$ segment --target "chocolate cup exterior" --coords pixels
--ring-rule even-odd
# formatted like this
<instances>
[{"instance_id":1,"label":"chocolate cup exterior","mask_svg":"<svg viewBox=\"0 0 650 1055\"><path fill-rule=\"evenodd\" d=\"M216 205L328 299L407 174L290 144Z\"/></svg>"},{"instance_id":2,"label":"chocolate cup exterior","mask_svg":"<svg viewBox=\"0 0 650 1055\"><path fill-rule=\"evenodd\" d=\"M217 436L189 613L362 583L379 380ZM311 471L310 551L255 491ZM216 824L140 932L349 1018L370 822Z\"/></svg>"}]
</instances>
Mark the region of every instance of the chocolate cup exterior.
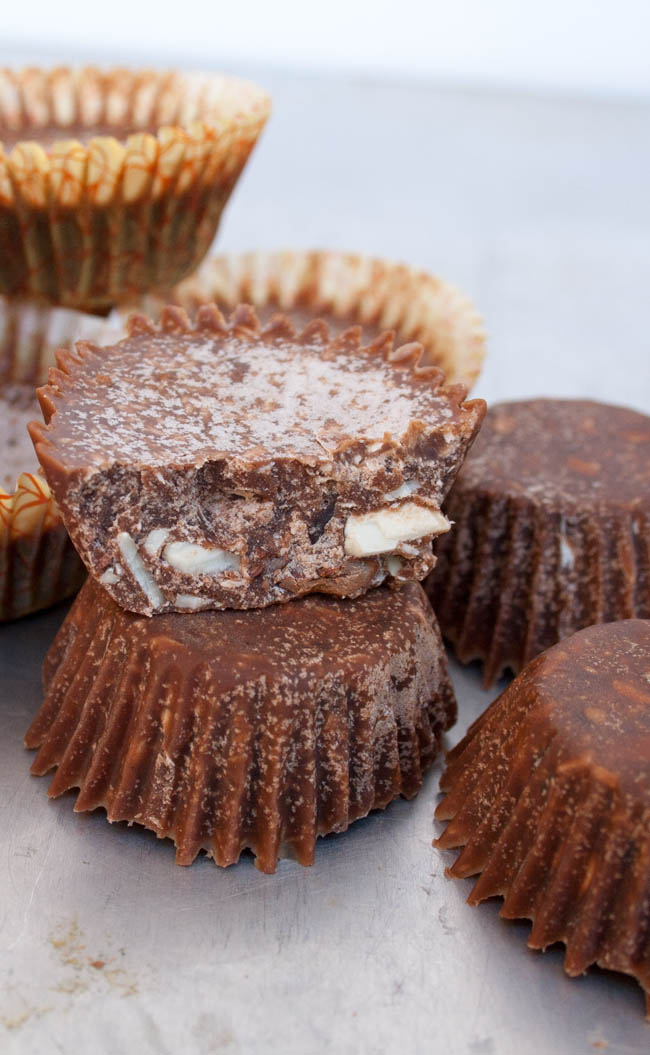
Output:
<instances>
[{"instance_id":1,"label":"chocolate cup exterior","mask_svg":"<svg viewBox=\"0 0 650 1055\"><path fill-rule=\"evenodd\" d=\"M52 70L0 70L0 294L33 298L82 310L100 310L154 289L167 289L197 267L214 238L223 209L269 114L269 98L256 86L229 76L63 68Z\"/></svg>"},{"instance_id":2,"label":"chocolate cup exterior","mask_svg":"<svg viewBox=\"0 0 650 1055\"><path fill-rule=\"evenodd\" d=\"M16 619L64 600L79 589L86 575L85 569L70 540L47 483L40 474L28 471L36 462L26 433L25 471L19 474L14 490L10 492L0 487L0 622ZM36 386L46 380L49 368L55 363L55 351L83 338L109 339L118 333L104 319L64 309L52 308L33 302L0 298L0 407L3 386L14 384ZM39 406L34 394L35 411Z\"/></svg>"},{"instance_id":3,"label":"chocolate cup exterior","mask_svg":"<svg viewBox=\"0 0 650 1055\"><path fill-rule=\"evenodd\" d=\"M203 305L193 323L177 305L164 308L159 327L143 316L131 316L125 339L105 349L78 341L75 354L61 353L48 385L38 391L45 424L33 422L28 426L39 459L75 545L87 567L121 606L140 614L207 609L252 608L287 602L313 591L354 598L382 583L424 579L433 566L432 535L449 527L439 508L480 426L486 408L482 400L465 400L465 386L446 385L440 369L421 364L422 347L414 342L395 349L390 332L365 345L360 327L352 327L332 341L326 323L315 319L298 334L288 318L277 314L263 328L251 306L241 305L226 321L214 305ZM368 399L359 365L384 411L390 404L386 385L395 383L397 422L357 420L364 407L341 406L339 423L320 425L324 440L314 441L315 425L294 415L285 430L297 439L282 452L284 428L254 401L256 363L274 364L289 378L301 356L350 363L357 372L354 393ZM219 402L221 418L232 428L224 408L248 398L237 419L272 421L271 439L237 447L238 439L195 441L185 405L178 420L165 415L165 392L171 376L178 391L191 384L195 421ZM381 549L347 548L346 525L366 514L412 512L415 506L427 514L418 531ZM248 355L245 376L206 383L211 360L205 360L198 388L199 409L183 356L189 347L215 356L239 341L237 369ZM166 558L174 542L236 555L237 567L218 573L184 570ZM151 374L161 364L171 364L152 384L154 393L134 412L139 395L132 381L133 358ZM255 496L245 531L239 522L242 494ZM348 395L346 367L336 366L331 383ZM186 380L174 378L169 351L175 347ZM165 423L164 436L145 450L146 437ZM126 454L115 454L115 434L128 440ZM73 407L71 431L65 433L66 408ZM222 502L218 516L206 511L208 502ZM116 419L109 403L120 385ZM80 413L95 425L79 429ZM100 455L96 450L99 431L106 443ZM137 557L125 551L125 538ZM121 435L115 421L125 424Z\"/></svg>"},{"instance_id":4,"label":"chocolate cup exterior","mask_svg":"<svg viewBox=\"0 0 650 1055\"><path fill-rule=\"evenodd\" d=\"M528 945L538 950L560 941L566 946L565 970L571 975L581 974L592 964L633 975L643 987L650 1012L650 932L647 908L650 884L650 620L627 620L584 629L534 659L470 728L464 739L449 753L440 786L446 795L437 808L436 819L449 822L436 844L441 849L463 848L447 875L455 879L479 875L467 901L474 905L491 896L503 896L502 917L530 919L533 923Z\"/></svg>"},{"instance_id":5,"label":"chocolate cup exterior","mask_svg":"<svg viewBox=\"0 0 650 1055\"><path fill-rule=\"evenodd\" d=\"M259 870L274 872L279 855L295 857L302 865L312 864L317 836L345 830L350 823L399 796L414 797L438 749L441 735L455 721L456 705L437 624L420 585L410 584L395 592L381 588L354 602L318 596L258 611L141 617L125 612L90 578L56 637L44 664L45 700L26 737L27 747L40 749L31 770L39 776L58 766L48 791L51 796L79 787L76 811L105 807L109 821L135 822L175 841L177 864L189 865L203 848L222 867L236 862L244 848L253 850Z\"/></svg>"},{"instance_id":6,"label":"chocolate cup exterior","mask_svg":"<svg viewBox=\"0 0 650 1055\"><path fill-rule=\"evenodd\" d=\"M504 671L520 672L527 662L563 638L591 624L636 617L650 619L650 419L632 410L584 401L535 401L490 406L477 442L460 471L443 509L454 526L448 535L435 540L436 565L424 584L444 633L461 662L482 661L484 686L492 686ZM561 441L532 487L518 479L508 482L502 469L503 457L496 445L512 414L518 416L509 453L513 458L526 441L526 418L537 413L555 415L562 407L577 420L612 421L612 435L594 441L592 460L575 459ZM572 493L570 476L553 492L560 461L571 461L574 487L580 488L580 479L596 481L592 495ZM629 481L628 494L610 493L616 474ZM617 447L622 462L614 467L607 459ZM627 445L629 468L624 463Z\"/></svg>"},{"instance_id":7,"label":"chocolate cup exterior","mask_svg":"<svg viewBox=\"0 0 650 1055\"><path fill-rule=\"evenodd\" d=\"M230 312L240 303L250 303L264 322L274 311L288 314L299 328L316 318L324 318L334 333L353 325L362 325L365 337L373 337L386 330L395 330L396 344L418 341L423 347L423 363L441 368L450 384L463 383L470 390L480 373L485 353L485 333L481 317L466 296L453 285L437 277L402 264L352 253L313 250L286 251L218 255L205 261L200 268L171 291L166 299L193 314L203 304L215 302L223 312ZM157 318L165 302L147 297L137 308Z\"/></svg>"}]
</instances>

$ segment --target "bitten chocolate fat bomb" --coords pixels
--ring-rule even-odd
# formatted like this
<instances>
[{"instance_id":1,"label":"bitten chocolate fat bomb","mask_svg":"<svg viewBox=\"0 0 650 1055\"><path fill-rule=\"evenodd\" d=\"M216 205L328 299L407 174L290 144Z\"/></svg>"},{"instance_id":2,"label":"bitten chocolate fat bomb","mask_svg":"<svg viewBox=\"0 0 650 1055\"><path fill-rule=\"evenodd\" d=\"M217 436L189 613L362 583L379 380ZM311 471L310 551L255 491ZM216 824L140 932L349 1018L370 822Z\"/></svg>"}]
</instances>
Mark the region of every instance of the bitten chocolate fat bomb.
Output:
<instances>
[{"instance_id":1,"label":"bitten chocolate fat bomb","mask_svg":"<svg viewBox=\"0 0 650 1055\"><path fill-rule=\"evenodd\" d=\"M502 917L531 919L533 923L528 945L542 949L558 941L566 945L565 970L576 976L593 964L634 975L646 991L646 1007L650 1014L650 939L648 905L650 878L650 620L624 620L584 629L535 658L496 701L473 724L464 738L449 754L440 787L446 794L435 815L449 823L436 844L442 849L463 848L447 874L456 879L479 875L467 901L473 904L494 896L503 896Z\"/></svg>"},{"instance_id":2,"label":"bitten chocolate fat bomb","mask_svg":"<svg viewBox=\"0 0 650 1055\"><path fill-rule=\"evenodd\" d=\"M453 532L436 542L437 565L425 584L445 636L452 642L460 661L483 660L485 684L492 684L506 667L518 673L529 659L586 625L635 617L650 618L650 417L627 408L580 400L538 399L490 406L479 438L445 503L444 514L455 524Z\"/></svg>"},{"instance_id":3,"label":"bitten chocolate fat bomb","mask_svg":"<svg viewBox=\"0 0 650 1055\"><path fill-rule=\"evenodd\" d=\"M274 871L279 855L293 855L303 864L312 864L317 836L345 829L356 819L402 795L412 797L421 787L423 774L436 755L442 734L456 718L456 704L437 623L421 586L411 583L390 591L384 587L351 601L318 595L262 610L165 614L148 619L123 611L94 580L89 578L46 657L44 669L45 700L26 738L27 746L40 748L32 769L38 775L58 766L50 787L50 796L78 786L77 811L105 806L109 820L135 821L176 842L178 863L188 865L203 848L222 866L236 862L245 847L254 850L260 870Z\"/></svg>"},{"instance_id":4,"label":"bitten chocolate fat bomb","mask_svg":"<svg viewBox=\"0 0 650 1055\"><path fill-rule=\"evenodd\" d=\"M78 342L75 354L62 353L40 398L46 423L29 427L36 450L71 537L87 567L120 605L140 614L220 608L261 607L316 591L352 598L385 581L422 580L433 564L431 540L450 526L439 508L479 427L485 408L482 401L464 402L464 386L445 386L439 369L419 366L421 347L413 343L394 350L390 333L362 347L360 328L352 328L331 342L326 325L316 320L298 335L287 318L277 317L263 330L252 308L240 307L227 323L215 307L203 307L193 327L182 309L166 308L159 329L142 317L133 317L125 340L106 348Z\"/></svg>"}]
</instances>

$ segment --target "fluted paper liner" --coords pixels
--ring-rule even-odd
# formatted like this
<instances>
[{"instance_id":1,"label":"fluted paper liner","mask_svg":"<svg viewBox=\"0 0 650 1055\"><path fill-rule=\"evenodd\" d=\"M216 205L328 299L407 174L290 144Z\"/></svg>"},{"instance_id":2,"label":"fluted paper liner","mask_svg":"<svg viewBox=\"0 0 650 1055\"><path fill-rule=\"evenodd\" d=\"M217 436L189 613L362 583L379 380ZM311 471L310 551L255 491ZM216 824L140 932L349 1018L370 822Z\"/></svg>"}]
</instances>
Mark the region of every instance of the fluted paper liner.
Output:
<instances>
[{"instance_id":1,"label":"fluted paper liner","mask_svg":"<svg viewBox=\"0 0 650 1055\"><path fill-rule=\"evenodd\" d=\"M440 788L446 793L435 814L448 825L435 845L442 849L463 848L447 875L457 878L479 875L467 901L472 905L497 894L505 899L500 913L507 918L529 918L533 924L528 945L539 949L560 941L566 946L565 970L571 975L581 974L592 964L633 975L645 989L650 1012L650 920L647 909L650 892L650 621L628 620L584 629L537 657L471 727L461 743L449 753Z\"/></svg>"},{"instance_id":2,"label":"fluted paper liner","mask_svg":"<svg viewBox=\"0 0 650 1055\"><path fill-rule=\"evenodd\" d=\"M85 310L105 308L148 291L169 288L198 266L215 235L223 209L269 114L269 98L253 84L227 76L139 71L50 69L0 70L0 294L26 296Z\"/></svg>"},{"instance_id":3,"label":"fluted paper liner","mask_svg":"<svg viewBox=\"0 0 650 1055\"><path fill-rule=\"evenodd\" d=\"M13 488L7 491L0 486L0 621L16 618L58 602L77 591L86 575L83 566L70 541L46 481L36 470L36 459L26 431L24 471L19 473ZM55 351L82 338L106 339L120 335L102 318L65 309L51 308L33 302L0 298L0 413L3 405L3 390L7 384L34 387L44 382L55 359ZM34 411L39 406L34 392Z\"/></svg>"},{"instance_id":4,"label":"fluted paper liner","mask_svg":"<svg viewBox=\"0 0 650 1055\"><path fill-rule=\"evenodd\" d=\"M478 441L461 469L443 509L454 525L450 534L435 541L436 565L425 585L444 633L462 662L483 661L485 686L493 685L504 670L520 671L529 660L568 635L591 624L635 617L650 618L650 418L630 410L582 401L540 400L490 406ZM549 441L540 440L537 463L528 462L537 440L530 422L542 417L548 428ZM583 420L593 425L583 444L579 438ZM510 464L503 459L517 460L512 479L506 479ZM569 442L558 433L567 426L572 434Z\"/></svg>"},{"instance_id":5,"label":"fluted paper liner","mask_svg":"<svg viewBox=\"0 0 650 1055\"><path fill-rule=\"evenodd\" d=\"M27 384L35 387L46 382L50 367L55 365L56 352L61 349L71 349L77 340L111 341L119 339L122 334L122 323L116 313L109 317L51 306L28 299L13 299L0 296L0 382Z\"/></svg>"},{"instance_id":6,"label":"fluted paper liner","mask_svg":"<svg viewBox=\"0 0 650 1055\"><path fill-rule=\"evenodd\" d=\"M222 311L230 311L243 302L253 305L263 321L275 310L290 315L299 328L313 318L324 318L334 331L360 324L367 340L383 331L394 330L397 345L415 341L423 345L423 362L440 368L450 383L460 382L471 388L479 375L485 354L485 335L482 319L467 297L453 285L435 276L406 265L351 253L308 250L227 254L211 258L167 295L167 301L194 313L201 304L215 302ZM163 302L148 297L141 308L150 314L161 310Z\"/></svg>"},{"instance_id":7,"label":"fluted paper liner","mask_svg":"<svg viewBox=\"0 0 650 1055\"><path fill-rule=\"evenodd\" d=\"M332 339L326 322L314 319L298 333L288 316L275 315L263 326L251 305L240 305L226 321L215 305L203 305L192 322L180 306L164 307L158 326L142 315L130 316L125 339L105 351L91 342L78 342L74 353L61 353L48 385L38 390L45 423L32 422L29 427L36 451L75 546L89 570L124 608L146 615L183 609L178 599L190 596L193 609L261 607L315 591L353 597L386 580L423 579L432 566L431 536L448 525L442 517L402 547L398 569L392 572L383 554L349 554L339 536L333 541L329 565L324 558L314 575L282 574L289 563L288 548L299 532L287 521L296 511L293 494L283 491L287 514L273 525L274 560L281 536L283 541L278 564L267 561L268 551L248 551L252 530L218 539L218 545L237 554L237 571L170 581L170 569L159 551L149 552L140 537L134 543L127 522L139 502L147 538L152 529L150 492L158 503L164 490L165 537L180 524L181 540L210 547L217 545L213 535L199 537L195 523L186 528L183 511L197 498L190 422L165 417L165 388L173 374L173 346L182 335L203 351L211 339L219 349L236 340L256 351L244 380L226 381L216 394L205 381L207 366L202 370L197 399L225 404L231 392L255 393L255 362L279 361L287 349L296 356L318 354L323 363L343 352L353 361L384 362L404 381L398 434L390 435L385 420L364 425L374 442L360 440L356 432L359 407L348 401L341 411L341 420L328 422L327 444L313 441L314 420L298 421L293 413L287 428L295 428L294 467L308 466L311 476L322 461L332 481L336 457L349 463L346 480L365 457L385 458L391 472L404 461L420 456L417 485L426 479L426 491L412 495L412 502L439 517L439 505L477 432L485 409L482 400L465 401L466 389L461 385L447 385L439 368L423 364L423 347L414 341L396 348L389 332L364 345L361 327L352 327ZM120 456L120 472L131 469L139 474L135 493L101 475L110 464L116 429L111 425L101 463L95 458L94 438L119 372L96 372L97 363L116 361L131 341L150 341L152 352L147 366L155 393L133 419L139 428L148 413L155 415L155 428L165 419L166 431L146 463L142 439ZM274 467L277 421L266 445L246 439L248 447L234 453L219 449L213 457L208 441L199 456L202 471L214 462L236 464L237 492L276 495L277 484L268 481ZM119 413L124 415L118 441L129 437L130 397L138 398L130 367L120 375ZM132 570L124 570L120 538L126 533L146 571L145 587ZM71 441L58 443L57 429L66 407L76 406ZM152 463L184 465L170 483ZM195 397L197 380L184 381L182 376L173 380L176 393L184 391ZM314 543L304 547L301 535L290 557L298 566L305 551L312 555ZM240 412L250 423L259 413L259 399ZM90 462L96 471L80 482L78 463ZM357 393L363 397L363 378L359 370L354 377ZM376 382L377 398L386 402L386 391ZM278 372L292 370L285 357ZM274 379L273 392L283 393L282 385ZM158 364L168 367L160 383ZM93 494L82 498L86 481ZM106 515L112 501L121 507ZM77 381L82 401L75 405ZM73 444L77 445L72 461L68 457ZM168 435L172 451L163 446ZM218 495L219 482L210 485ZM336 522L331 510L327 522Z\"/></svg>"},{"instance_id":8,"label":"fluted paper liner","mask_svg":"<svg viewBox=\"0 0 650 1055\"><path fill-rule=\"evenodd\" d=\"M421 587L412 583L395 592L380 589L355 602L319 596L260 611L138 617L122 610L89 578L51 648L44 665L45 701L26 738L27 746L40 748L31 771L40 775L57 766L48 794L79 788L76 811L105 807L109 820L135 822L175 841L177 862L188 866L203 848L222 867L236 862L244 848L251 848L261 871L274 872L279 855L295 856L302 865L312 864L317 836L344 830L356 819L402 795L416 795L443 733L455 719L455 702L437 625Z\"/></svg>"}]
</instances>

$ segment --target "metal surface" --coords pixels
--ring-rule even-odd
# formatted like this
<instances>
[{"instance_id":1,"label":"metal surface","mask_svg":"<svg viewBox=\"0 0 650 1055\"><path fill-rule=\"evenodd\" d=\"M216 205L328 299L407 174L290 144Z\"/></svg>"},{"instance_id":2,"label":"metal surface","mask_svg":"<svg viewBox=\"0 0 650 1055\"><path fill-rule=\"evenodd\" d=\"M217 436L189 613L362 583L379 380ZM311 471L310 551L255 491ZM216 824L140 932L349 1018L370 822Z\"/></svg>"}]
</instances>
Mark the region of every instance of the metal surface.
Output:
<instances>
[{"instance_id":1,"label":"metal surface","mask_svg":"<svg viewBox=\"0 0 650 1055\"><path fill-rule=\"evenodd\" d=\"M0 1051L25 1055L48 1052L117 1053L406 1053L443 1052L491 1055L530 1053L646 1053L650 1046L641 992L633 981L596 971L574 982L563 974L559 949L536 955L526 948L527 924L500 921L497 902L473 910L463 903L470 884L444 879L445 858L431 847L438 766L414 803L401 802L320 843L312 870L284 861L273 878L258 874L249 858L223 872L204 859L185 871L174 867L172 846L142 830L107 825L104 814L74 815L71 794L51 804L46 797L47 780L30 778L22 737L40 702L39 666L64 613L62 608L0 628ZM319 244L363 249L433 267L468 288L484 312L491 332L490 358L479 392L493 398L539 393L581 393L650 408L649 343L646 310L650 272L649 111L643 107L566 103L275 78L262 78L275 95L276 114L228 217L221 244L224 249ZM475 670L453 668L461 715L452 743L488 702Z\"/></svg>"}]
</instances>

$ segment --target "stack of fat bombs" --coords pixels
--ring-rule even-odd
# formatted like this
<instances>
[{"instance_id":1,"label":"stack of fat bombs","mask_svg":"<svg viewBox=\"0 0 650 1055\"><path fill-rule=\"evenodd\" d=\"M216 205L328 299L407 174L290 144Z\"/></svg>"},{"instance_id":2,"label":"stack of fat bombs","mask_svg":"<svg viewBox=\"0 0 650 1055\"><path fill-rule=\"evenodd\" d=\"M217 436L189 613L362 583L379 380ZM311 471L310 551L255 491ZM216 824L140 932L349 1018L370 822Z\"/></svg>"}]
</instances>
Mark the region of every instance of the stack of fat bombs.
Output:
<instances>
[{"instance_id":1,"label":"stack of fat bombs","mask_svg":"<svg viewBox=\"0 0 650 1055\"><path fill-rule=\"evenodd\" d=\"M420 583L433 566L432 539L451 527L440 506L479 427L485 408L481 401L464 402L465 388L446 385L439 369L420 366L420 345L394 346L388 333L365 345L358 326L331 340L326 324L316 319L298 334L287 317L276 316L262 328L251 307L239 307L228 320L208 305L191 321L178 307L163 310L160 326L134 315L124 339L109 347L78 343L75 353L63 353L40 397L45 423L30 426L37 454L74 544L91 574L45 661L45 702L28 735L28 745L41 748L33 766L38 774L58 766L51 793L79 786L78 809L105 805L109 818L136 821L176 841L178 861L189 864L201 848L226 865L250 847L263 871L273 871L282 852L311 864L317 835L339 830L400 794L414 795L456 711L438 627Z\"/></svg>"}]
</instances>

